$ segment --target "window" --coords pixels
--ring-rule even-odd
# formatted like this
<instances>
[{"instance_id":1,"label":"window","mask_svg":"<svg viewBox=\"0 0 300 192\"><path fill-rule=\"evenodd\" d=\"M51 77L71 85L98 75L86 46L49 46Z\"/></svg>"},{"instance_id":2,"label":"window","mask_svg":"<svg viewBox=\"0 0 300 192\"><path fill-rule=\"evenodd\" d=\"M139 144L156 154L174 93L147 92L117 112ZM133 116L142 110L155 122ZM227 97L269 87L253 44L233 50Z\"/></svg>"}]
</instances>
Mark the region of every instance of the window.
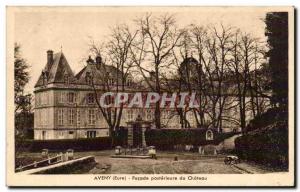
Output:
<instances>
[{"instance_id":1,"label":"window","mask_svg":"<svg viewBox=\"0 0 300 192\"><path fill-rule=\"evenodd\" d=\"M74 124L74 117L75 113L74 115L74 109L69 109L69 124L72 125Z\"/></svg>"},{"instance_id":2,"label":"window","mask_svg":"<svg viewBox=\"0 0 300 192\"><path fill-rule=\"evenodd\" d=\"M48 78L47 77L47 73L46 72L42 72L43 84L44 85L48 84L47 83Z\"/></svg>"},{"instance_id":3,"label":"window","mask_svg":"<svg viewBox=\"0 0 300 192\"><path fill-rule=\"evenodd\" d=\"M92 77L89 71L88 73L87 71L86 76L86 83L89 85L93 84L92 83Z\"/></svg>"},{"instance_id":4,"label":"window","mask_svg":"<svg viewBox=\"0 0 300 192\"><path fill-rule=\"evenodd\" d=\"M127 86L131 86L132 80L130 77L127 79Z\"/></svg>"},{"instance_id":5,"label":"window","mask_svg":"<svg viewBox=\"0 0 300 192\"><path fill-rule=\"evenodd\" d=\"M68 74L65 74L64 77L64 82L67 84L69 84L69 78Z\"/></svg>"},{"instance_id":6,"label":"window","mask_svg":"<svg viewBox=\"0 0 300 192\"><path fill-rule=\"evenodd\" d=\"M60 92L59 95L59 103L64 103L65 99L65 95L64 92Z\"/></svg>"},{"instance_id":7,"label":"window","mask_svg":"<svg viewBox=\"0 0 300 192\"><path fill-rule=\"evenodd\" d=\"M58 125L63 125L64 121L63 120L63 109L58 109Z\"/></svg>"},{"instance_id":8,"label":"window","mask_svg":"<svg viewBox=\"0 0 300 192\"><path fill-rule=\"evenodd\" d=\"M88 112L88 121L89 125L95 125L95 110L93 109L89 109Z\"/></svg>"},{"instance_id":9,"label":"window","mask_svg":"<svg viewBox=\"0 0 300 192\"><path fill-rule=\"evenodd\" d=\"M133 110L129 110L131 109L127 110L128 120L133 120Z\"/></svg>"},{"instance_id":10,"label":"window","mask_svg":"<svg viewBox=\"0 0 300 192\"><path fill-rule=\"evenodd\" d=\"M38 121L37 119L38 126L41 126L41 110L38 110L37 114L38 116Z\"/></svg>"},{"instance_id":11,"label":"window","mask_svg":"<svg viewBox=\"0 0 300 192\"><path fill-rule=\"evenodd\" d=\"M77 119L77 126L80 126L80 109L77 109L77 115L76 113Z\"/></svg>"},{"instance_id":12,"label":"window","mask_svg":"<svg viewBox=\"0 0 300 192\"><path fill-rule=\"evenodd\" d=\"M43 109L39 110L41 111L40 115L41 113L40 119L41 117L41 126L44 126L44 119L45 121L44 114L44 110Z\"/></svg>"},{"instance_id":13,"label":"window","mask_svg":"<svg viewBox=\"0 0 300 192\"><path fill-rule=\"evenodd\" d=\"M64 132L65 131L58 131L57 133L57 137L60 139L64 139L64 135L65 137Z\"/></svg>"},{"instance_id":14,"label":"window","mask_svg":"<svg viewBox=\"0 0 300 192\"><path fill-rule=\"evenodd\" d=\"M171 112L167 110L166 112L165 110L165 119L170 119L171 115Z\"/></svg>"},{"instance_id":15,"label":"window","mask_svg":"<svg viewBox=\"0 0 300 192\"><path fill-rule=\"evenodd\" d=\"M44 86L47 82L47 80L46 76L43 76L43 84Z\"/></svg>"},{"instance_id":16,"label":"window","mask_svg":"<svg viewBox=\"0 0 300 192\"><path fill-rule=\"evenodd\" d=\"M35 105L38 106L40 105L40 95L41 94L37 93L35 95Z\"/></svg>"},{"instance_id":17,"label":"window","mask_svg":"<svg viewBox=\"0 0 300 192\"><path fill-rule=\"evenodd\" d=\"M91 77L87 77L87 83L88 85L92 85L92 78Z\"/></svg>"},{"instance_id":18,"label":"window","mask_svg":"<svg viewBox=\"0 0 300 192\"><path fill-rule=\"evenodd\" d=\"M139 109L139 112L138 112L141 118L142 116L143 120L145 117L145 113L144 109Z\"/></svg>"},{"instance_id":19,"label":"window","mask_svg":"<svg viewBox=\"0 0 300 192\"><path fill-rule=\"evenodd\" d=\"M104 117L101 115L103 115L100 109L99 109L97 110L96 111L96 119L100 119Z\"/></svg>"},{"instance_id":20,"label":"window","mask_svg":"<svg viewBox=\"0 0 300 192\"><path fill-rule=\"evenodd\" d=\"M48 121L47 114L47 109L43 109L45 108L41 109L41 126L43 126L47 125L47 119Z\"/></svg>"},{"instance_id":21,"label":"window","mask_svg":"<svg viewBox=\"0 0 300 192\"><path fill-rule=\"evenodd\" d=\"M87 138L95 138L96 136L96 131L87 131Z\"/></svg>"},{"instance_id":22,"label":"window","mask_svg":"<svg viewBox=\"0 0 300 192\"><path fill-rule=\"evenodd\" d=\"M76 97L75 93L71 92L69 93L68 94L68 102L71 103L75 103L76 101Z\"/></svg>"},{"instance_id":23,"label":"window","mask_svg":"<svg viewBox=\"0 0 300 192\"><path fill-rule=\"evenodd\" d=\"M109 81L109 85L114 85L114 79L110 78Z\"/></svg>"},{"instance_id":24,"label":"window","mask_svg":"<svg viewBox=\"0 0 300 192\"><path fill-rule=\"evenodd\" d=\"M46 138L46 131L42 131L42 140L45 140Z\"/></svg>"},{"instance_id":25,"label":"window","mask_svg":"<svg viewBox=\"0 0 300 192\"><path fill-rule=\"evenodd\" d=\"M206 140L213 140L213 132L211 130L207 130L206 135Z\"/></svg>"},{"instance_id":26,"label":"window","mask_svg":"<svg viewBox=\"0 0 300 192\"><path fill-rule=\"evenodd\" d=\"M147 110L147 120L152 120L152 111L151 110Z\"/></svg>"},{"instance_id":27,"label":"window","mask_svg":"<svg viewBox=\"0 0 300 192\"><path fill-rule=\"evenodd\" d=\"M41 105L47 105L49 101L49 96L48 92L44 92L42 93L41 94Z\"/></svg>"},{"instance_id":28,"label":"window","mask_svg":"<svg viewBox=\"0 0 300 192\"><path fill-rule=\"evenodd\" d=\"M47 108L43 108L45 109L42 109L42 113L43 119L42 117L43 125L43 126L47 126L48 125L48 121L50 119L46 117L48 117L47 111L48 113Z\"/></svg>"},{"instance_id":29,"label":"window","mask_svg":"<svg viewBox=\"0 0 300 192\"><path fill-rule=\"evenodd\" d=\"M94 102L94 94L92 93L88 93L87 96L87 103L90 104L94 104L95 100Z\"/></svg>"},{"instance_id":30,"label":"window","mask_svg":"<svg viewBox=\"0 0 300 192\"><path fill-rule=\"evenodd\" d=\"M38 126L38 117L39 119L38 114L38 110L36 109L34 113L34 126Z\"/></svg>"},{"instance_id":31,"label":"window","mask_svg":"<svg viewBox=\"0 0 300 192\"><path fill-rule=\"evenodd\" d=\"M48 101L50 100L49 97L49 92L44 93L46 94L46 103L47 105L51 102Z\"/></svg>"},{"instance_id":32,"label":"window","mask_svg":"<svg viewBox=\"0 0 300 192\"><path fill-rule=\"evenodd\" d=\"M48 103L48 94L46 92L42 92L40 96L41 96L41 103L39 104L44 105Z\"/></svg>"}]
</instances>

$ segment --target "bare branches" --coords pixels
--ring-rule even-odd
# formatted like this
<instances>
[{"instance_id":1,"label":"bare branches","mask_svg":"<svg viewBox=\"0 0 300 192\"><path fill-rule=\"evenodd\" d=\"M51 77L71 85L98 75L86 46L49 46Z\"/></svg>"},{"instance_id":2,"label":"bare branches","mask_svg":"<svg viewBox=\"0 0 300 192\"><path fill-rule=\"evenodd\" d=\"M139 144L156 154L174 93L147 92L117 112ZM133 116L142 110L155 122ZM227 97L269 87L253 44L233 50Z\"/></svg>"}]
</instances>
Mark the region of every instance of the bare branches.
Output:
<instances>
[{"instance_id":1,"label":"bare branches","mask_svg":"<svg viewBox=\"0 0 300 192\"><path fill-rule=\"evenodd\" d=\"M240 119L239 120L241 126L244 127L246 122L245 115L250 106L253 114L260 113L265 105L258 97L264 97L264 90L260 82L265 80L262 76L262 63L265 62L263 55L265 51L259 40L246 33L242 33L240 30L230 26L218 25L210 27L196 25L194 24L183 28L179 28L176 23L176 19L175 15L166 14L158 16L148 13L134 21L136 26L130 27L124 24L113 27L107 43L98 45L93 41L91 41L90 51L97 55L101 55L107 64L115 66L119 71L117 79L117 84L119 84L119 78L121 87L117 86L116 91L124 90L124 86L126 79L134 72L138 75L151 91L159 93L173 89L177 91L185 91L189 92L196 91L197 100L200 104L199 108L190 110L194 113L194 117L198 127L210 127L221 129L223 122L231 121L237 124L237 119L226 114L233 109L239 108ZM155 123L157 128L160 128L160 110L157 102L155 110ZM110 115L112 119L111 124L118 126L120 117L116 111L112 111ZM177 110L182 122L187 120L185 116L186 112ZM184 64L184 62L192 62L188 64ZM246 100L250 97L250 101Z\"/></svg>"}]
</instances>

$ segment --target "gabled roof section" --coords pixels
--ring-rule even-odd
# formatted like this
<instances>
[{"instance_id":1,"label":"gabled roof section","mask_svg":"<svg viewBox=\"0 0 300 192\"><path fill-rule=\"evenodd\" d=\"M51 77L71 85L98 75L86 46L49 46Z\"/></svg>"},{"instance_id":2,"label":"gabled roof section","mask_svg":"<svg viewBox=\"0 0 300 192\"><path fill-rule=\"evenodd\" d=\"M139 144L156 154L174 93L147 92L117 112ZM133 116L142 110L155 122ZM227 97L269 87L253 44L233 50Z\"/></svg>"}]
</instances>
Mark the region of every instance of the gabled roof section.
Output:
<instances>
[{"instance_id":1,"label":"gabled roof section","mask_svg":"<svg viewBox=\"0 0 300 192\"><path fill-rule=\"evenodd\" d=\"M60 52L53 55L53 59L52 63L47 63L40 76L35 86L36 87L44 85L44 78L47 77L46 80L46 84L51 83L62 83L64 82L64 78L66 75L70 78L69 79L71 83L74 79L74 75L69 64L68 63L63 53L61 52Z\"/></svg>"},{"instance_id":2,"label":"gabled roof section","mask_svg":"<svg viewBox=\"0 0 300 192\"><path fill-rule=\"evenodd\" d=\"M117 80L117 76L120 80L122 72L115 67L113 66L101 64L100 68L99 66L98 68L96 64L87 64L84 68L75 75L76 81L76 83L81 84L86 84L86 77L88 72L93 78L94 83L100 85L107 79L104 79L110 77L108 78L114 79L115 83Z\"/></svg>"}]
</instances>

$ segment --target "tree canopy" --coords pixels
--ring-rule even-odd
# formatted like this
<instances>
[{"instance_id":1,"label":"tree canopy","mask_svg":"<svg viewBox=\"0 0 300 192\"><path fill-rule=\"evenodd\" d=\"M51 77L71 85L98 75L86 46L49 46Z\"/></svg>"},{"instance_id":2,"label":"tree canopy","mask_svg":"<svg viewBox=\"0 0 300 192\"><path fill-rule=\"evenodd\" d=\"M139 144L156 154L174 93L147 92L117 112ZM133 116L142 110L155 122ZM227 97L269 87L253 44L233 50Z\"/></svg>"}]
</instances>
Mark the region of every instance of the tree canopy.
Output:
<instances>
[{"instance_id":1,"label":"tree canopy","mask_svg":"<svg viewBox=\"0 0 300 192\"><path fill-rule=\"evenodd\" d=\"M266 35L268 38L267 42L268 42L270 48L266 56L269 58L269 66L271 71L272 77L271 87L273 92L273 100L274 104L278 104L283 107L287 109L288 99L288 50L289 52L288 45L288 12L273 12L267 14L265 21L266 25Z\"/></svg>"},{"instance_id":2,"label":"tree canopy","mask_svg":"<svg viewBox=\"0 0 300 192\"><path fill-rule=\"evenodd\" d=\"M16 111L21 107L24 102L24 88L27 83L28 83L29 79L29 71L28 73L29 66L25 59L23 57L22 59L21 50L20 52L21 47L19 44L15 43L14 52L14 78L15 76L14 85L14 94L15 104L16 106L15 111Z\"/></svg>"}]
</instances>

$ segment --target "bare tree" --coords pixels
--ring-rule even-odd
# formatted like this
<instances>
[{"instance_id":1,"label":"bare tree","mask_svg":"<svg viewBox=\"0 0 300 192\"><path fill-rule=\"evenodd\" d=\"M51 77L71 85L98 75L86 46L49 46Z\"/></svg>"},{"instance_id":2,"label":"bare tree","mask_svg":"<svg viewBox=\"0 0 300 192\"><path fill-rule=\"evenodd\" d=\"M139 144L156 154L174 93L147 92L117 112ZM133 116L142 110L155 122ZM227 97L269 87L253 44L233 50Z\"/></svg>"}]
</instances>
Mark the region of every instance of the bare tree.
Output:
<instances>
[{"instance_id":1,"label":"bare tree","mask_svg":"<svg viewBox=\"0 0 300 192\"><path fill-rule=\"evenodd\" d=\"M243 36L240 30L229 27L220 26L220 28L214 27L208 28L191 24L188 28L182 41L183 41L179 54L174 53L175 61L187 59L190 53L192 60L194 57L199 61L192 64L190 63L178 68L181 74L181 78L179 86L181 90L197 91L197 100L200 105L199 109L192 109L198 113L194 115L198 127L212 127L216 128L220 131L224 123L229 123L241 127L244 131L246 124L246 117L249 112L254 116L261 113L266 107L266 97L262 82L268 78L264 77L265 70L260 69L264 60L263 55L265 51L259 44L259 40L245 34ZM238 107L240 116L231 115L233 110Z\"/></svg>"},{"instance_id":2,"label":"bare tree","mask_svg":"<svg viewBox=\"0 0 300 192\"><path fill-rule=\"evenodd\" d=\"M137 28L131 29L125 25L120 25L113 28L109 41L101 49L92 42L91 51L96 55L105 54L105 61L118 68L116 87L109 84L109 76L103 75L102 77L105 84L101 91L125 91L126 80L129 76L129 70L138 72L150 90L159 94L164 91L171 92L178 91L195 92L200 107L195 109L183 108L175 108L180 118L182 129L192 126L186 117L188 112L193 112L197 127L212 127L221 131L222 123L226 121L240 125L244 131L246 124L246 114L250 109L254 116L261 113L265 104L262 98L264 90L261 81L263 79L260 68L264 51L258 44L257 40L230 27L220 26L208 28L194 25L181 29L177 28L174 15L164 15L156 17L147 14L135 21ZM113 108L104 109L97 103L99 108L110 128L110 133L119 126L122 114L123 103L119 109ZM155 102L155 128L161 128L161 117L160 102ZM228 112L239 106L240 118L230 116ZM183 66L183 61L194 58L198 61L191 65ZM98 87L94 86L95 95ZM112 99L108 97L107 103ZM103 71L106 71L105 64ZM250 98L249 102L246 97Z\"/></svg>"},{"instance_id":3,"label":"bare tree","mask_svg":"<svg viewBox=\"0 0 300 192\"><path fill-rule=\"evenodd\" d=\"M259 114L264 110L263 107L264 103L265 103L263 95L259 95L259 93L262 89L259 76L263 74L259 73L258 67L261 66L261 62L263 62L263 53L262 49L258 45L258 39L252 37L248 34L244 34L237 30L232 41L232 51L231 49L232 56L232 60L229 64L232 72L232 76L235 77L234 81L236 85L236 89L240 114L240 124L242 131L244 134L247 132L246 127L246 117L248 112L250 111L253 117Z\"/></svg>"},{"instance_id":4,"label":"bare tree","mask_svg":"<svg viewBox=\"0 0 300 192\"><path fill-rule=\"evenodd\" d=\"M181 92L185 92L188 90L185 88L186 82L183 81L183 78L181 72L180 74L181 64L180 59L177 58L177 56L173 50L174 59L173 60L173 64L176 68L177 69L174 73L170 72L167 77L164 73L161 77L162 77L161 82L165 91L169 92L167 93L172 93L176 92L179 100L181 99L180 94ZM184 107L178 107L177 103L175 106L175 110L180 120L181 128L191 128L191 125L187 118L187 113L192 110L188 108L188 102L184 103Z\"/></svg>"},{"instance_id":5,"label":"bare tree","mask_svg":"<svg viewBox=\"0 0 300 192\"><path fill-rule=\"evenodd\" d=\"M232 36L232 28L221 25L220 30L215 27L211 28L209 33L209 37L207 39L205 43L205 49L208 51L205 54L207 59L202 58L204 54L200 55L204 68L206 75L208 85L206 89L207 95L212 106L207 110L211 111L207 113L211 119L211 125L216 128L220 131L222 126L222 117L224 110L225 103L228 96L226 93L226 85L225 81L227 72L227 66L229 58L229 53L230 47L229 43Z\"/></svg>"},{"instance_id":6,"label":"bare tree","mask_svg":"<svg viewBox=\"0 0 300 192\"><path fill-rule=\"evenodd\" d=\"M155 17L150 14L146 14L145 16L136 20L137 25L139 30L139 38L136 42L134 47L131 51L136 65L146 82L150 89L154 92L161 94L161 79L162 69L166 69L172 65L172 52L176 47L180 46L180 38L184 35L185 31L177 28L175 18L173 15L168 15L168 14L157 17ZM155 107L155 125L158 130L161 126L160 119L160 111L159 102L156 102ZM153 71L154 79L153 78L154 83L148 80L146 73L151 73L149 72Z\"/></svg>"},{"instance_id":7,"label":"bare tree","mask_svg":"<svg viewBox=\"0 0 300 192\"><path fill-rule=\"evenodd\" d=\"M125 86L130 86L129 81L133 80L130 74L130 69L132 68L133 64L131 57L129 57L131 47L133 41L136 36L137 32L132 33L126 25L120 25L112 28L112 33L108 41L105 45L99 46L93 41L91 41L90 50L93 54L97 56L101 55L101 56L105 55L105 61L102 61L101 70L101 75L96 76L101 78L102 86L98 86L95 79L92 80L91 85L93 87L95 98L99 98L100 94L103 92L112 92L117 93L125 91ZM109 135L111 136L113 142L113 131L119 128L123 111L124 104L120 102L120 106L116 106L112 105L111 107L105 108L101 105L98 99L96 99L96 103L105 120L109 127ZM109 65L114 66L116 78L112 79L108 69ZM113 97L109 96L105 99L105 104L113 104Z\"/></svg>"}]
</instances>

